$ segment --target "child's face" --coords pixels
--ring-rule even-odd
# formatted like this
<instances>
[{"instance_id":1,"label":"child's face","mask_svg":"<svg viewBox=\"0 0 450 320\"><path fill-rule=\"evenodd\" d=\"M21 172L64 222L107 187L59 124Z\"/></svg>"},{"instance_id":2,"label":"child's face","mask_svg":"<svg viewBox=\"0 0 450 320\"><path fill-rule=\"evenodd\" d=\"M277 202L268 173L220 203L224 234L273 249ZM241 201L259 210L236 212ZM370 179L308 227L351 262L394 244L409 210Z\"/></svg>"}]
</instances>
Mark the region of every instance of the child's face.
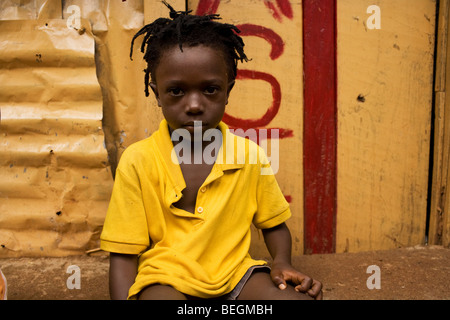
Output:
<instances>
[{"instance_id":1,"label":"child's face","mask_svg":"<svg viewBox=\"0 0 450 320\"><path fill-rule=\"evenodd\" d=\"M163 54L155 71L154 80L150 85L156 96L159 105L162 109L164 116L172 130L182 128L187 129L193 136L194 128L194 121L201 121L203 132L217 127L224 114L229 94L235 82L229 82L228 69L224 58L220 51L205 46L183 47L182 53L177 45Z\"/></svg>"}]
</instances>

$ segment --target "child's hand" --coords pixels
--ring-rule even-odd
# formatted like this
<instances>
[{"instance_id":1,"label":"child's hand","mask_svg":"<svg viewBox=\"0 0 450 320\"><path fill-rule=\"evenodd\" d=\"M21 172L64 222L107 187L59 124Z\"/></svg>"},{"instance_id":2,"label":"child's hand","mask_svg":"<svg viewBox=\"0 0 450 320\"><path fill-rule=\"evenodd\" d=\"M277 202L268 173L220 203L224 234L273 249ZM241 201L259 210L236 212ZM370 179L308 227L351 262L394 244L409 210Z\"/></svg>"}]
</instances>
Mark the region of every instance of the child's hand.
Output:
<instances>
[{"instance_id":1,"label":"child's hand","mask_svg":"<svg viewBox=\"0 0 450 320\"><path fill-rule=\"evenodd\" d=\"M308 295L317 300L322 300L322 283L309 277L306 275L296 270L289 264L285 263L281 264L274 264L272 267L271 276L274 283L280 290L284 290L287 286L287 282L291 282L295 286L295 290L298 292L304 293Z\"/></svg>"}]
</instances>

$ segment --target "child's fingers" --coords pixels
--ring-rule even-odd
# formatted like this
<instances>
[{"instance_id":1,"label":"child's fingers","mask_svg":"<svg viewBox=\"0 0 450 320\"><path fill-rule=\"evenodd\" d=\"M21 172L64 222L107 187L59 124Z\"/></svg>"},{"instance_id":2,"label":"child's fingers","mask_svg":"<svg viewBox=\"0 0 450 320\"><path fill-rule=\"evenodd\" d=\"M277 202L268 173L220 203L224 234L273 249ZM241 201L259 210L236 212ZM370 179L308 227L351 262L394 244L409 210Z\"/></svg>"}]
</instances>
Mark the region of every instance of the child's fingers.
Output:
<instances>
[{"instance_id":1,"label":"child's fingers","mask_svg":"<svg viewBox=\"0 0 450 320\"><path fill-rule=\"evenodd\" d=\"M321 290L318 295L314 297L315 296L313 296L315 300L323 300L323 293Z\"/></svg>"},{"instance_id":2,"label":"child's fingers","mask_svg":"<svg viewBox=\"0 0 450 320\"><path fill-rule=\"evenodd\" d=\"M277 287L281 290L282 290L286 289L287 285L282 274L272 274L272 280Z\"/></svg>"},{"instance_id":3,"label":"child's fingers","mask_svg":"<svg viewBox=\"0 0 450 320\"><path fill-rule=\"evenodd\" d=\"M310 290L313 283L313 279L310 278L310 277L306 277L300 281L298 281L299 285L298 284L295 288L295 290L299 292L306 293Z\"/></svg>"},{"instance_id":4,"label":"child's fingers","mask_svg":"<svg viewBox=\"0 0 450 320\"><path fill-rule=\"evenodd\" d=\"M287 287L286 281L282 280L284 279L277 278L275 282L274 280L275 285L281 290L285 290Z\"/></svg>"},{"instance_id":5,"label":"child's fingers","mask_svg":"<svg viewBox=\"0 0 450 320\"><path fill-rule=\"evenodd\" d=\"M307 292L308 295L316 299L317 300L322 300L322 285L319 281L313 280L313 283L311 287Z\"/></svg>"}]
</instances>

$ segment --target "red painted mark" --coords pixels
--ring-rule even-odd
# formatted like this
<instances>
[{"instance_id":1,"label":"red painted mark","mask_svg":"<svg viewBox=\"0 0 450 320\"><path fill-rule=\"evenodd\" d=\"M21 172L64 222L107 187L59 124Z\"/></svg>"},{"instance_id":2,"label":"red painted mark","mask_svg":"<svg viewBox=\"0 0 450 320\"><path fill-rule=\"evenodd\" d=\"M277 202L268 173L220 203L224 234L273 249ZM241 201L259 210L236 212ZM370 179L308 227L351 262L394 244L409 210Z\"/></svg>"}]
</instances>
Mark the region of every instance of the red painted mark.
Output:
<instances>
[{"instance_id":1,"label":"red painted mark","mask_svg":"<svg viewBox=\"0 0 450 320\"><path fill-rule=\"evenodd\" d=\"M204 15L215 14L217 11L220 4L221 0L200 0L198 4L197 10L195 14L198 15Z\"/></svg>"},{"instance_id":2,"label":"red painted mark","mask_svg":"<svg viewBox=\"0 0 450 320\"><path fill-rule=\"evenodd\" d=\"M269 74L257 71L243 70L238 70L236 80L257 79L266 81L272 85L272 94L273 98L271 106L261 118L257 119L243 119L231 116L226 113L224 116L223 121L228 124L231 128L240 128L245 130L251 128L259 128L267 126L275 117L279 112L281 101L281 90L280 85L276 78ZM243 24L237 26L241 31L241 36L255 36L266 40L271 46L270 58L273 60L277 59L284 53L284 43L281 37L271 29L261 26L250 24ZM200 0L196 12L199 15L216 13L220 4L220 0ZM288 16L292 16L292 9L288 0L278 0L277 2L282 12ZM280 129L280 138L293 137L293 131L289 129Z\"/></svg>"},{"instance_id":3,"label":"red painted mark","mask_svg":"<svg viewBox=\"0 0 450 320\"><path fill-rule=\"evenodd\" d=\"M293 19L293 12L291 4L289 0L276 0L277 4L281 11L287 18L292 19Z\"/></svg>"},{"instance_id":4,"label":"red painted mark","mask_svg":"<svg viewBox=\"0 0 450 320\"><path fill-rule=\"evenodd\" d=\"M264 5L268 8L272 15L277 21L282 22L282 18L281 14L282 14L288 18L291 19L293 18L293 14L292 7L289 1L290 0L276 0L276 7L272 0L264 0Z\"/></svg>"},{"instance_id":5,"label":"red painted mark","mask_svg":"<svg viewBox=\"0 0 450 320\"><path fill-rule=\"evenodd\" d=\"M268 8L272 15L275 19L281 22L282 18L281 13L289 19L293 19L293 12L292 7L289 0L276 0L276 7L272 0L264 0L264 5ZM217 13L218 8L220 4L221 0L200 0L197 7L196 15L202 15L213 14Z\"/></svg>"},{"instance_id":6,"label":"red painted mark","mask_svg":"<svg viewBox=\"0 0 450 320\"><path fill-rule=\"evenodd\" d=\"M269 140L273 138L282 139L293 137L293 130L280 128L251 128L255 130L256 134L254 138L246 136L246 133L243 128L239 127L237 127L229 126L229 129L234 130L238 130L233 133L244 137L249 138L256 143L258 143L263 139L269 139ZM272 137L273 132L274 133L273 129L277 132L276 136ZM260 134L261 130L265 130L263 135ZM243 135L239 134L242 132L237 129L243 129L242 134ZM246 130L250 128L245 129Z\"/></svg>"},{"instance_id":7,"label":"red painted mark","mask_svg":"<svg viewBox=\"0 0 450 320\"><path fill-rule=\"evenodd\" d=\"M278 112L280 108L281 100L281 88L279 83L276 78L269 74L261 72L249 70L238 70L238 73L236 79L241 80L247 79L254 80L256 79L265 81L269 83L272 87L272 94L273 98L271 106L261 118L257 119L243 119L231 116L226 113L223 118L223 121L232 127L245 129L254 128L265 127L274 119Z\"/></svg>"},{"instance_id":8,"label":"red painted mark","mask_svg":"<svg viewBox=\"0 0 450 320\"><path fill-rule=\"evenodd\" d=\"M284 43L282 38L276 33L272 30L268 28L262 26L250 24L242 24L237 26L241 31L241 36L254 36L259 37L269 42L271 46L271 50L270 57L272 60L276 60L278 58L283 54L284 50Z\"/></svg>"},{"instance_id":9,"label":"red painted mark","mask_svg":"<svg viewBox=\"0 0 450 320\"><path fill-rule=\"evenodd\" d=\"M304 74L304 186L305 194L304 225L305 253L335 253L336 213L336 176L336 141L337 137L336 102L337 73L336 68L336 0L303 0Z\"/></svg>"},{"instance_id":10,"label":"red painted mark","mask_svg":"<svg viewBox=\"0 0 450 320\"><path fill-rule=\"evenodd\" d=\"M268 0L265 0L264 3L271 13L274 18L278 21L281 22L282 20L282 18L280 14L276 8L272 1Z\"/></svg>"}]
</instances>

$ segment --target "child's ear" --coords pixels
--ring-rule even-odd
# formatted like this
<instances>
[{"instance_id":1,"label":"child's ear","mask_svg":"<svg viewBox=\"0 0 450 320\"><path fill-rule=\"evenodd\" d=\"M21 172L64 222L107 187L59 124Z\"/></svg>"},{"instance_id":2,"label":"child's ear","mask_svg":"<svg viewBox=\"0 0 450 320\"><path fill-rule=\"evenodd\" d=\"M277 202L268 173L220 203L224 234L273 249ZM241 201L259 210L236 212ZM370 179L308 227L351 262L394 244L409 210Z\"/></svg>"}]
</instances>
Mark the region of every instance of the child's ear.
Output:
<instances>
[{"instance_id":1,"label":"child's ear","mask_svg":"<svg viewBox=\"0 0 450 320\"><path fill-rule=\"evenodd\" d=\"M235 80L232 81L228 83L227 94L227 99L226 104L228 104L228 100L230 93L233 88L235 84Z\"/></svg>"},{"instance_id":2,"label":"child's ear","mask_svg":"<svg viewBox=\"0 0 450 320\"><path fill-rule=\"evenodd\" d=\"M161 102L159 96L159 91L158 91L156 83L152 82L150 82L149 85L151 88L153 92L154 93L158 103L158 106L161 107Z\"/></svg>"}]
</instances>

